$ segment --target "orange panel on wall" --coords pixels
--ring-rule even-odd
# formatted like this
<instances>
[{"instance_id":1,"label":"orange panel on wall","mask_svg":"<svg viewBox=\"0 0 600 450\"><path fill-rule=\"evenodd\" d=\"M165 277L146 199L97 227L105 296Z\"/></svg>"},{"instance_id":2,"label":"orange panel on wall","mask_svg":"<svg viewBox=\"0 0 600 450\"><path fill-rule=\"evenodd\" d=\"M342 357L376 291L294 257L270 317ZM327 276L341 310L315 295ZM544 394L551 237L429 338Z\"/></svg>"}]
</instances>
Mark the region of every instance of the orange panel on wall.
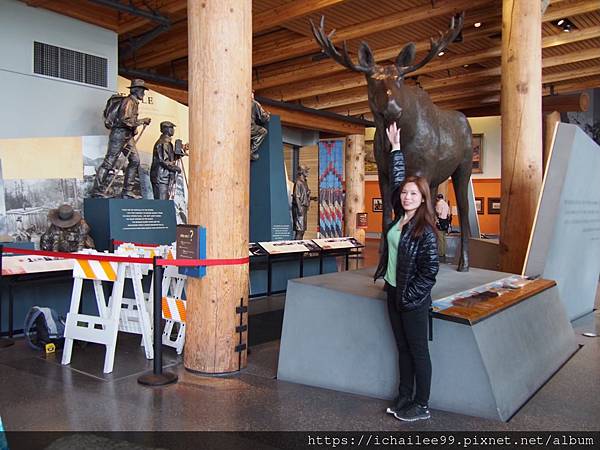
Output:
<instances>
[{"instance_id":1,"label":"orange panel on wall","mask_svg":"<svg viewBox=\"0 0 600 450\"><path fill-rule=\"evenodd\" d=\"M499 234L500 230L500 216L497 214L489 214L487 209L488 197L500 197L500 192L501 188L499 179L473 179L475 196L483 198L483 202L484 214L479 214L480 229L483 234ZM378 181L365 181L365 212L368 212L368 225L367 232L377 233L382 231L381 228L382 212L373 212L373 198L381 198ZM452 183L448 183L448 199L451 206L456 206L456 200L453 188ZM453 226L458 227L458 215L453 213Z\"/></svg>"},{"instance_id":2,"label":"orange panel on wall","mask_svg":"<svg viewBox=\"0 0 600 450\"><path fill-rule=\"evenodd\" d=\"M368 213L368 229L367 227L366 232L381 233L382 229L381 223L382 221L382 212L373 212L373 198L381 198L378 181L365 181L365 207L364 211Z\"/></svg>"},{"instance_id":3,"label":"orange panel on wall","mask_svg":"<svg viewBox=\"0 0 600 450\"><path fill-rule=\"evenodd\" d=\"M501 193L501 188L500 179L473 179L474 194L476 198L483 198L483 204L484 214L479 214L480 229L481 233L498 235L500 232L500 214L489 214L488 209L488 198L493 197L500 197ZM448 183L448 197L451 207L456 207L456 199L453 188L452 183ZM453 218L452 222L453 226L458 227L458 216L453 212Z\"/></svg>"}]
</instances>

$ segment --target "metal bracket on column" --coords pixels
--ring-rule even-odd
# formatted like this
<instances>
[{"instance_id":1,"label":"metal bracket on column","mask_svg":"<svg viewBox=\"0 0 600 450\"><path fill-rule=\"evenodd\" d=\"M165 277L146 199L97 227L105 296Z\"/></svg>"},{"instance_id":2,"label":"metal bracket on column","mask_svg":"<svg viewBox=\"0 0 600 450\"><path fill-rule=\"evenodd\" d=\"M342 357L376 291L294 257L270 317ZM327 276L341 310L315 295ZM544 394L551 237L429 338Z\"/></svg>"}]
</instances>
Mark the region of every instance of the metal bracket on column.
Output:
<instances>
[{"instance_id":1,"label":"metal bracket on column","mask_svg":"<svg viewBox=\"0 0 600 450\"><path fill-rule=\"evenodd\" d=\"M241 353L241 352L247 348L247 346L244 342L244 344L237 345L235 348L235 352Z\"/></svg>"},{"instance_id":2,"label":"metal bracket on column","mask_svg":"<svg viewBox=\"0 0 600 450\"><path fill-rule=\"evenodd\" d=\"M241 325L243 326L238 326L236 327L236 331L237 333L241 333L247 331L248 328L247 325Z\"/></svg>"}]
</instances>

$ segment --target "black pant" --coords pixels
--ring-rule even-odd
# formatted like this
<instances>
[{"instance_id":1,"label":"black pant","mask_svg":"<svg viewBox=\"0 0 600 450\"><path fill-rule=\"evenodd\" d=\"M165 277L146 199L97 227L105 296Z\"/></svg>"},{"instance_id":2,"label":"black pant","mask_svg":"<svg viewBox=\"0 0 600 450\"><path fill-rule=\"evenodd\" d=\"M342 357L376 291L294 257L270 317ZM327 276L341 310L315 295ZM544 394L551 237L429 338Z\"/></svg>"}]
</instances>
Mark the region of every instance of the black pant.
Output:
<instances>
[{"instance_id":1,"label":"black pant","mask_svg":"<svg viewBox=\"0 0 600 450\"><path fill-rule=\"evenodd\" d=\"M396 307L396 289L386 282L388 311L399 354L399 371L400 375L399 396L412 396L416 383L415 402L427 406L430 393L432 371L428 345L428 328L429 310L428 306L407 312L399 311Z\"/></svg>"}]
</instances>

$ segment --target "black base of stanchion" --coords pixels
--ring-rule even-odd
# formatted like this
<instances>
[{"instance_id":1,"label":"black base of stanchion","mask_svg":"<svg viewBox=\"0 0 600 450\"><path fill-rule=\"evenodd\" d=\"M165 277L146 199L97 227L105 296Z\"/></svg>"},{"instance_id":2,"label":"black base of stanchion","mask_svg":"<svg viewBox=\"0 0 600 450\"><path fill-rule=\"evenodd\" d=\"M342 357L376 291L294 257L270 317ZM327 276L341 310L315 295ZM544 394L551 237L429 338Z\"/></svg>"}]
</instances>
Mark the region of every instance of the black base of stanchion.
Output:
<instances>
[{"instance_id":1,"label":"black base of stanchion","mask_svg":"<svg viewBox=\"0 0 600 450\"><path fill-rule=\"evenodd\" d=\"M160 374L151 373L140 376L137 381L142 385L151 386L161 386L177 382L178 380L178 376L171 372L164 372Z\"/></svg>"},{"instance_id":2,"label":"black base of stanchion","mask_svg":"<svg viewBox=\"0 0 600 450\"><path fill-rule=\"evenodd\" d=\"M14 341L10 339L4 338L0 338L0 348L6 348L14 345Z\"/></svg>"}]
</instances>

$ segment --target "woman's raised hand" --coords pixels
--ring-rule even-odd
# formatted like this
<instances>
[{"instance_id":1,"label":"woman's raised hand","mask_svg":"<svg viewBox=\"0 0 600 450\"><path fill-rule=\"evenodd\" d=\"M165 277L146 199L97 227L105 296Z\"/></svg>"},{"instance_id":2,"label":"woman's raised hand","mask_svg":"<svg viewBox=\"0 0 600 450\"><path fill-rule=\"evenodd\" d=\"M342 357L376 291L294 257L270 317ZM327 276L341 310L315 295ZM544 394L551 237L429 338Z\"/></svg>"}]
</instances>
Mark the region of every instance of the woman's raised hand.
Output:
<instances>
[{"instance_id":1,"label":"woman's raised hand","mask_svg":"<svg viewBox=\"0 0 600 450\"><path fill-rule=\"evenodd\" d=\"M394 120L386 130L387 135L390 142L392 146L392 150L400 150L400 130L397 126L396 122Z\"/></svg>"}]
</instances>

